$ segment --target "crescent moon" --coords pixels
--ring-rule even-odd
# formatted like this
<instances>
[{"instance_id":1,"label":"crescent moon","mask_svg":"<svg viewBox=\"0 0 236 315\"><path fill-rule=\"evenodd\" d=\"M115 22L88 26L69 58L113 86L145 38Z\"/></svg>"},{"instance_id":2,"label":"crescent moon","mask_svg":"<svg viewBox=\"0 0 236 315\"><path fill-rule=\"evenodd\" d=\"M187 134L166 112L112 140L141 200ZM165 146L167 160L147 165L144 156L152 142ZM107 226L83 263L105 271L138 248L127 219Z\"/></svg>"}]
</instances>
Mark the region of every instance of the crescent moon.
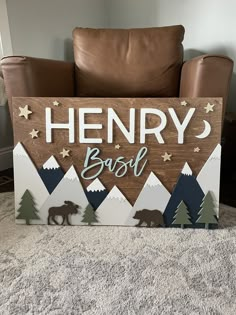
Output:
<instances>
[{"instance_id":1,"label":"crescent moon","mask_svg":"<svg viewBox=\"0 0 236 315\"><path fill-rule=\"evenodd\" d=\"M205 138L210 134L211 130L211 125L205 120L203 120L204 124L205 127L203 132L199 135L195 136L197 138L201 139Z\"/></svg>"}]
</instances>

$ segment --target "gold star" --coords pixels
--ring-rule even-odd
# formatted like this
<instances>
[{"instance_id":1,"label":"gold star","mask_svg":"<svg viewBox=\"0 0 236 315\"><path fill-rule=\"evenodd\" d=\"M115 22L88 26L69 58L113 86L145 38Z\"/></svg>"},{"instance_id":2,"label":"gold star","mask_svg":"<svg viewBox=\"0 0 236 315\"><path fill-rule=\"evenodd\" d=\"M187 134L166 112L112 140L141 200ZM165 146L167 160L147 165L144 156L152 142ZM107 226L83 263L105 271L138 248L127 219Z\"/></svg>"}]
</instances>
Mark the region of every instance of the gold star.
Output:
<instances>
[{"instance_id":1,"label":"gold star","mask_svg":"<svg viewBox=\"0 0 236 315\"><path fill-rule=\"evenodd\" d=\"M207 103L206 107L203 108L206 110L206 113L213 112L214 111L213 107L216 105L208 103Z\"/></svg>"},{"instance_id":2,"label":"gold star","mask_svg":"<svg viewBox=\"0 0 236 315\"><path fill-rule=\"evenodd\" d=\"M198 153L200 150L199 146L198 148L197 146L195 149L194 147L194 152Z\"/></svg>"},{"instance_id":3,"label":"gold star","mask_svg":"<svg viewBox=\"0 0 236 315\"><path fill-rule=\"evenodd\" d=\"M115 144L115 149L119 150L121 146L118 144L116 146Z\"/></svg>"},{"instance_id":4,"label":"gold star","mask_svg":"<svg viewBox=\"0 0 236 315\"><path fill-rule=\"evenodd\" d=\"M162 157L164 162L169 161L171 161L172 154L168 154L166 151L164 155L162 155Z\"/></svg>"},{"instance_id":5,"label":"gold star","mask_svg":"<svg viewBox=\"0 0 236 315\"><path fill-rule=\"evenodd\" d=\"M181 105L184 106L188 105L186 104L188 103L184 100L185 101L181 101Z\"/></svg>"},{"instance_id":6,"label":"gold star","mask_svg":"<svg viewBox=\"0 0 236 315\"><path fill-rule=\"evenodd\" d=\"M22 116L26 118L24 119L28 119L28 117L31 113L32 115L32 111L29 110L28 105L24 105L26 106L24 108L20 107L19 108L20 112L19 116L22 117Z\"/></svg>"},{"instance_id":7,"label":"gold star","mask_svg":"<svg viewBox=\"0 0 236 315\"><path fill-rule=\"evenodd\" d=\"M59 102L55 100L54 102L53 100L53 105L55 106L59 106L61 104Z\"/></svg>"},{"instance_id":8,"label":"gold star","mask_svg":"<svg viewBox=\"0 0 236 315\"><path fill-rule=\"evenodd\" d=\"M38 135L39 131L34 129L29 133L31 135L32 139L37 138L38 138Z\"/></svg>"},{"instance_id":9,"label":"gold star","mask_svg":"<svg viewBox=\"0 0 236 315\"><path fill-rule=\"evenodd\" d=\"M63 148L62 152L59 153L61 154L63 158L71 156L69 154L70 150L66 150L68 149Z\"/></svg>"}]
</instances>

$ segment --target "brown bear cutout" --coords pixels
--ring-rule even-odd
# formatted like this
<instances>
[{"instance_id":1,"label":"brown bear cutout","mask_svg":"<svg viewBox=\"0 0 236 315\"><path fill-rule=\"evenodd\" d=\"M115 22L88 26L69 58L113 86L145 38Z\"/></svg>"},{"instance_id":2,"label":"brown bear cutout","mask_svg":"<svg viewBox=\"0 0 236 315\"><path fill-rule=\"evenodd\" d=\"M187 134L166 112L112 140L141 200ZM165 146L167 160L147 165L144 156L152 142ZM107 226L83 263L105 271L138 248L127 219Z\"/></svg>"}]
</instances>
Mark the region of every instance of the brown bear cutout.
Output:
<instances>
[{"instance_id":1,"label":"brown bear cutout","mask_svg":"<svg viewBox=\"0 0 236 315\"><path fill-rule=\"evenodd\" d=\"M158 210L154 210L142 209L144 210L137 211L133 217L134 219L138 219L139 221L139 223L135 226L139 227L144 223L146 223L146 227L157 227L161 226L163 227L165 226L163 217L162 213Z\"/></svg>"}]
</instances>

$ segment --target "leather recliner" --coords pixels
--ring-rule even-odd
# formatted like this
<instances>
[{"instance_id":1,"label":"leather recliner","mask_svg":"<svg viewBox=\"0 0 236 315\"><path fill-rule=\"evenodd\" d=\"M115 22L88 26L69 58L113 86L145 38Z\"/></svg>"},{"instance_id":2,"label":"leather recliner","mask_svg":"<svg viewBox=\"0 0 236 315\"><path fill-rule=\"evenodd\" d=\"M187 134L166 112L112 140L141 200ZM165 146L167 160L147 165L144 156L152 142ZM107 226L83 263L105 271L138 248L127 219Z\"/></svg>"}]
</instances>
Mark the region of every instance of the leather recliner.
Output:
<instances>
[{"instance_id":1,"label":"leather recliner","mask_svg":"<svg viewBox=\"0 0 236 315\"><path fill-rule=\"evenodd\" d=\"M224 111L226 106L233 66L233 61L226 56L212 55L205 55L183 62L183 48L182 43L185 31L182 25L175 26L137 29L101 29L75 28L73 32L73 41L75 62L57 61L37 58L18 56L4 57L1 62L9 104L10 112L12 116L11 96L50 97L173 97L223 97Z\"/></svg>"}]
</instances>

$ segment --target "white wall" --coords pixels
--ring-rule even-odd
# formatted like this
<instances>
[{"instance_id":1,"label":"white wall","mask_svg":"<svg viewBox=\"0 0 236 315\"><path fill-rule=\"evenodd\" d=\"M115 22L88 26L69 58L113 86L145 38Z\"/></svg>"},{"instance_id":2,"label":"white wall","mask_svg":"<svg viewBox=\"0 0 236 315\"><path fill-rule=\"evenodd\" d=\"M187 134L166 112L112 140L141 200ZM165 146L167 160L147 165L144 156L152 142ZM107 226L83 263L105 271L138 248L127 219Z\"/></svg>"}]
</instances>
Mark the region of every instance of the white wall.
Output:
<instances>
[{"instance_id":1,"label":"white wall","mask_svg":"<svg viewBox=\"0 0 236 315\"><path fill-rule=\"evenodd\" d=\"M144 27L157 26L157 12L158 0L107 0L108 16L108 27L115 28L131 28Z\"/></svg>"},{"instance_id":2,"label":"white wall","mask_svg":"<svg viewBox=\"0 0 236 315\"><path fill-rule=\"evenodd\" d=\"M72 31L76 26L91 27L105 27L107 23L106 0L12 0L0 0L0 31L2 36L3 50L0 49L0 57L13 54L16 55L24 55L62 60L73 60L72 39ZM11 124L7 107L0 107L0 170L11 166L11 148L13 139Z\"/></svg>"},{"instance_id":3,"label":"white wall","mask_svg":"<svg viewBox=\"0 0 236 315\"><path fill-rule=\"evenodd\" d=\"M11 154L13 142L13 138L10 118L8 108L7 106L0 106L0 171L7 168L12 166L12 154ZM8 17L7 13L6 0L0 0L0 58L8 54L12 54L12 48L10 36L9 24Z\"/></svg>"},{"instance_id":4,"label":"white wall","mask_svg":"<svg viewBox=\"0 0 236 315\"><path fill-rule=\"evenodd\" d=\"M32 56L46 58L52 58L60 60L73 60L72 43L72 31L76 26L89 27L105 27L106 15L105 0L18 0L7 0L7 6L11 35L13 50L14 54Z\"/></svg>"},{"instance_id":5,"label":"white wall","mask_svg":"<svg viewBox=\"0 0 236 315\"><path fill-rule=\"evenodd\" d=\"M185 55L185 59L197 56L203 53L214 53L225 54L230 57L236 62L236 0L230 0L225 1L221 0L118 0L108 0L110 12L109 27L119 28L160 26L180 24L184 25L185 29L185 37L184 41ZM228 110L236 111L236 66L235 64L228 105Z\"/></svg>"},{"instance_id":6,"label":"white wall","mask_svg":"<svg viewBox=\"0 0 236 315\"><path fill-rule=\"evenodd\" d=\"M202 53L214 53L224 54L232 58L235 62L234 71L228 104L228 111L236 111L236 39L235 31L236 29L236 0L230 0L225 1L219 0L184 0L180 1L176 0L158 0L159 8L158 6L157 17L158 25L179 24L183 24L186 30L184 44L186 59L199 55Z\"/></svg>"},{"instance_id":7,"label":"white wall","mask_svg":"<svg viewBox=\"0 0 236 315\"><path fill-rule=\"evenodd\" d=\"M236 51L235 28L236 30L236 0L230 0L225 1L219 0L118 0L108 0L110 12L109 19L109 27L120 28L162 26L180 24L184 25L186 30L184 44L186 50L191 49L206 52L210 52L228 53L231 57L235 57ZM186 56L189 56L188 51Z\"/></svg>"},{"instance_id":8,"label":"white wall","mask_svg":"<svg viewBox=\"0 0 236 315\"><path fill-rule=\"evenodd\" d=\"M0 0L1 1L7 1L7 6L13 49L14 54L35 56L65 60L73 60L71 33L74 27L78 26L89 27L109 27L118 28L141 27L160 26L178 24L183 24L186 30L184 44L186 59L205 53L216 53L225 54L236 60L236 37L235 33L236 25L236 0L230 0L225 1L221 0L66 0ZM235 67L230 94L228 110L232 110L236 111L236 89L232 87L236 86L236 64Z\"/></svg>"},{"instance_id":9,"label":"white wall","mask_svg":"<svg viewBox=\"0 0 236 315\"><path fill-rule=\"evenodd\" d=\"M141 27L160 26L178 24L183 24L186 30L184 44L186 59L205 53L216 53L225 54L233 59L236 59L236 37L235 33L236 25L236 0L230 0L225 1L221 0L66 0L0 0L1 1L7 1L7 6L13 49L14 54L35 56L65 60L73 60L71 33L74 27L78 26L89 27L109 27L118 28ZM236 111L236 64L234 72L230 93L228 110Z\"/></svg>"},{"instance_id":10,"label":"white wall","mask_svg":"<svg viewBox=\"0 0 236 315\"><path fill-rule=\"evenodd\" d=\"M12 47L10 35L9 23L7 11L6 0L0 0L0 58L1 58L5 55L12 54Z\"/></svg>"}]
</instances>

